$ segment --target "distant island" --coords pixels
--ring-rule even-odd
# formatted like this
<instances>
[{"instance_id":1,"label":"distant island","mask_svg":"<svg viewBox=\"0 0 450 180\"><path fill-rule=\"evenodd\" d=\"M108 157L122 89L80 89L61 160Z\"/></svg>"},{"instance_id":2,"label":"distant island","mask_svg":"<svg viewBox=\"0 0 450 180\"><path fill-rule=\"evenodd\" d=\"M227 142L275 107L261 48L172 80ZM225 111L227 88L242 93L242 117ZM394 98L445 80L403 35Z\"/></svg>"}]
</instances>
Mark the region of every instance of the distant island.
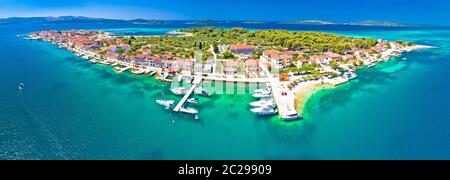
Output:
<instances>
[{"instance_id":1,"label":"distant island","mask_svg":"<svg viewBox=\"0 0 450 180\"><path fill-rule=\"evenodd\" d=\"M316 20L305 20L303 21L294 21L278 22L281 24L291 24L310 25L342 25L361 26L370 26L389 27L433 27L430 25L423 25L406 23L391 21L381 21L369 20L357 22L345 23L332 22Z\"/></svg>"},{"instance_id":2,"label":"distant island","mask_svg":"<svg viewBox=\"0 0 450 180\"><path fill-rule=\"evenodd\" d=\"M121 23L144 24L160 24L177 23L197 25L208 25L237 23L248 24L266 24L270 23L277 24L288 24L311 25L340 25L363 26L369 26L392 27L435 27L431 25L423 25L406 23L391 21L381 21L369 20L357 22L343 23L314 20L290 21L221 21L208 19L198 20L154 20L138 19L128 20L114 19L98 18L94 18L79 16L60 16L58 17L16 17L4 18L0 19L0 24L12 24L35 23L48 23L52 24L69 23Z\"/></svg>"},{"instance_id":3,"label":"distant island","mask_svg":"<svg viewBox=\"0 0 450 180\"><path fill-rule=\"evenodd\" d=\"M278 113L282 119L288 121L300 118L305 103L309 96L319 89L331 86L337 86L357 78L356 69L363 67L372 67L402 53L423 48L429 48L429 46L416 45L411 42L397 41L393 42L380 39L362 38L357 38L319 32L294 32L282 30L261 30L251 31L241 28L224 29L211 27L185 29L169 33L173 35L155 36L111 36L109 32L99 31L71 30L67 31L42 31L29 33L25 39L48 41L62 48L67 49L95 64L99 63L108 66L112 66L117 73L128 71L136 75L157 74L160 81L167 82L179 82L167 77L189 77L194 84L190 87L179 87L171 89L174 94L185 96L184 101L193 92L203 95L210 96L210 92L198 86L202 80L211 81L253 83L262 83L267 84L266 88L255 90L253 96L262 100L249 104L254 108L250 110L257 115L273 115ZM183 109L183 100L174 109L172 100L159 100L156 102L168 108L187 113L196 113L194 109Z\"/></svg>"}]
</instances>

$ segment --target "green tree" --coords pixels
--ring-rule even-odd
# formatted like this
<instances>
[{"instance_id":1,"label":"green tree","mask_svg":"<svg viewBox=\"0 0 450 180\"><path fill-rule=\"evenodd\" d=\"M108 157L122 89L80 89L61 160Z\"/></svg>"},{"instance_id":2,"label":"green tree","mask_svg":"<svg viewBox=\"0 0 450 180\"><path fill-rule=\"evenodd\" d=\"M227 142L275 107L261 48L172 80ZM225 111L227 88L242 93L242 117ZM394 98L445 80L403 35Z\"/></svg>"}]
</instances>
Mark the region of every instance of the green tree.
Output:
<instances>
[{"instance_id":1,"label":"green tree","mask_svg":"<svg viewBox=\"0 0 450 180\"><path fill-rule=\"evenodd\" d=\"M118 52L117 50L118 54L122 55L124 53L124 49L122 48L118 48Z\"/></svg>"},{"instance_id":2,"label":"green tree","mask_svg":"<svg viewBox=\"0 0 450 180\"><path fill-rule=\"evenodd\" d=\"M335 61L334 60L330 62L330 67L334 69L338 69L339 68L339 64Z\"/></svg>"}]
</instances>

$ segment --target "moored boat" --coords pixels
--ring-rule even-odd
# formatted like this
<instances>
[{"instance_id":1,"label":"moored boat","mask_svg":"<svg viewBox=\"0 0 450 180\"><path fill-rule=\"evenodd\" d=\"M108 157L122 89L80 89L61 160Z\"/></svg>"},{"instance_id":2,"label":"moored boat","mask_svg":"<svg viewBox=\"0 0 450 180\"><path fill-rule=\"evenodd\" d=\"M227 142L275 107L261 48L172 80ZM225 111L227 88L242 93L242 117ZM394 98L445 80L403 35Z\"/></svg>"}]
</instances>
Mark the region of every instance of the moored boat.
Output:
<instances>
[{"instance_id":1,"label":"moored boat","mask_svg":"<svg viewBox=\"0 0 450 180\"><path fill-rule=\"evenodd\" d=\"M286 121L292 121L297 120L302 118L302 116L298 113L295 111L291 111L286 114L287 115L282 116L282 119Z\"/></svg>"},{"instance_id":2,"label":"moored boat","mask_svg":"<svg viewBox=\"0 0 450 180\"><path fill-rule=\"evenodd\" d=\"M183 87L177 87L179 88L171 89L171 91L176 95L185 95L187 93L185 88Z\"/></svg>"},{"instance_id":3,"label":"moored boat","mask_svg":"<svg viewBox=\"0 0 450 180\"><path fill-rule=\"evenodd\" d=\"M196 109L188 107L181 107L179 111L184 113L191 114L198 114L198 111Z\"/></svg>"},{"instance_id":4,"label":"moored boat","mask_svg":"<svg viewBox=\"0 0 450 180\"><path fill-rule=\"evenodd\" d=\"M156 73L156 71L154 71L150 70L148 74L150 75L148 76L154 76Z\"/></svg>"},{"instance_id":5,"label":"moored boat","mask_svg":"<svg viewBox=\"0 0 450 180\"><path fill-rule=\"evenodd\" d=\"M116 66L114 69L115 71L120 73L123 72L124 72L130 69L130 67L123 65L119 65L121 66Z\"/></svg>"},{"instance_id":6,"label":"moored boat","mask_svg":"<svg viewBox=\"0 0 450 180\"><path fill-rule=\"evenodd\" d=\"M211 96L212 94L208 92L207 91L206 89L201 87L197 87L194 91L194 94L198 95L207 96Z\"/></svg>"},{"instance_id":7,"label":"moored boat","mask_svg":"<svg viewBox=\"0 0 450 180\"><path fill-rule=\"evenodd\" d=\"M102 60L104 61L98 61L102 64L105 65L109 65L112 63L108 60Z\"/></svg>"},{"instance_id":8,"label":"moored boat","mask_svg":"<svg viewBox=\"0 0 450 180\"><path fill-rule=\"evenodd\" d=\"M263 116L274 115L278 112L277 111L275 108L268 106L264 106L266 107L260 107L252 109L251 110L254 114Z\"/></svg>"},{"instance_id":9,"label":"moored boat","mask_svg":"<svg viewBox=\"0 0 450 180\"><path fill-rule=\"evenodd\" d=\"M199 102L197 98L191 98L186 101L192 104L198 104Z\"/></svg>"},{"instance_id":10,"label":"moored boat","mask_svg":"<svg viewBox=\"0 0 450 180\"><path fill-rule=\"evenodd\" d=\"M276 106L273 101L274 100L268 99L262 99L262 100L250 103L250 106L255 107L271 106L274 107Z\"/></svg>"},{"instance_id":11,"label":"moored boat","mask_svg":"<svg viewBox=\"0 0 450 180\"><path fill-rule=\"evenodd\" d=\"M267 92L263 92L261 93L257 93L253 94L253 97L258 98L267 98L271 97L271 93Z\"/></svg>"},{"instance_id":12,"label":"moored boat","mask_svg":"<svg viewBox=\"0 0 450 180\"><path fill-rule=\"evenodd\" d=\"M171 108L174 104L174 101L172 100L156 100L156 103L166 108L167 109Z\"/></svg>"},{"instance_id":13,"label":"moored boat","mask_svg":"<svg viewBox=\"0 0 450 180\"><path fill-rule=\"evenodd\" d=\"M143 69L135 69L137 70L132 70L131 73L135 75L141 75L145 74L145 70Z\"/></svg>"},{"instance_id":14,"label":"moored boat","mask_svg":"<svg viewBox=\"0 0 450 180\"><path fill-rule=\"evenodd\" d=\"M348 72L344 74L344 77L349 80L352 80L357 78L358 76L354 73L352 73Z\"/></svg>"}]
</instances>

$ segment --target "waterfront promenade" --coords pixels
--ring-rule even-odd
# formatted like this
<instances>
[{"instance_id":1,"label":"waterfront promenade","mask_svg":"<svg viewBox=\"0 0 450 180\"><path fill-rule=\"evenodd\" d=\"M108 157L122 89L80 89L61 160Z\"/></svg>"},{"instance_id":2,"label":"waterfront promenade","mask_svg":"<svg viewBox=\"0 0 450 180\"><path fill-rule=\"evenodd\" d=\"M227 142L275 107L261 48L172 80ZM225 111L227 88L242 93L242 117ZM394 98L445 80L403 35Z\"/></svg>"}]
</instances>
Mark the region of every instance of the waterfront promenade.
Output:
<instances>
[{"instance_id":1,"label":"waterfront promenade","mask_svg":"<svg viewBox=\"0 0 450 180\"><path fill-rule=\"evenodd\" d=\"M295 108L295 96L292 92L287 90L285 86L285 84L283 84L279 81L273 78L270 82L272 89L272 95L276 104L278 109L278 113L281 118L286 117L287 115L297 111Z\"/></svg>"}]
</instances>

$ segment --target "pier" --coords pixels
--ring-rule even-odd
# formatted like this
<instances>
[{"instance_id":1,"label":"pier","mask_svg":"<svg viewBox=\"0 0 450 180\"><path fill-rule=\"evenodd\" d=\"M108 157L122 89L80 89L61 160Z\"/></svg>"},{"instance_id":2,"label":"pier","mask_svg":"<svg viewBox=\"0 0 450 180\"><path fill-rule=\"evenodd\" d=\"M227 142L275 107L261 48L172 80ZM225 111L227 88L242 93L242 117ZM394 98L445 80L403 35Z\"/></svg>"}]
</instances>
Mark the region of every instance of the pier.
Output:
<instances>
[{"instance_id":1,"label":"pier","mask_svg":"<svg viewBox=\"0 0 450 180\"><path fill-rule=\"evenodd\" d=\"M245 83L266 83L269 81L265 78L243 78L225 77L203 77L204 80L211 81L219 81L228 82Z\"/></svg>"},{"instance_id":2,"label":"pier","mask_svg":"<svg viewBox=\"0 0 450 180\"><path fill-rule=\"evenodd\" d=\"M184 96L174 109L175 112L178 112L182 107L189 97L194 91L196 89L203 79L202 77L195 77L193 83L192 87L189 90Z\"/></svg>"},{"instance_id":3,"label":"pier","mask_svg":"<svg viewBox=\"0 0 450 180\"><path fill-rule=\"evenodd\" d=\"M284 91L281 86L282 85L278 80L274 79L273 78L270 82L272 89L272 95L277 106L279 114L281 118L287 117L286 116L291 113L294 112L298 113L296 109L295 108L295 95L290 91L286 89ZM283 95L282 92L288 93L286 94L288 95Z\"/></svg>"}]
</instances>

